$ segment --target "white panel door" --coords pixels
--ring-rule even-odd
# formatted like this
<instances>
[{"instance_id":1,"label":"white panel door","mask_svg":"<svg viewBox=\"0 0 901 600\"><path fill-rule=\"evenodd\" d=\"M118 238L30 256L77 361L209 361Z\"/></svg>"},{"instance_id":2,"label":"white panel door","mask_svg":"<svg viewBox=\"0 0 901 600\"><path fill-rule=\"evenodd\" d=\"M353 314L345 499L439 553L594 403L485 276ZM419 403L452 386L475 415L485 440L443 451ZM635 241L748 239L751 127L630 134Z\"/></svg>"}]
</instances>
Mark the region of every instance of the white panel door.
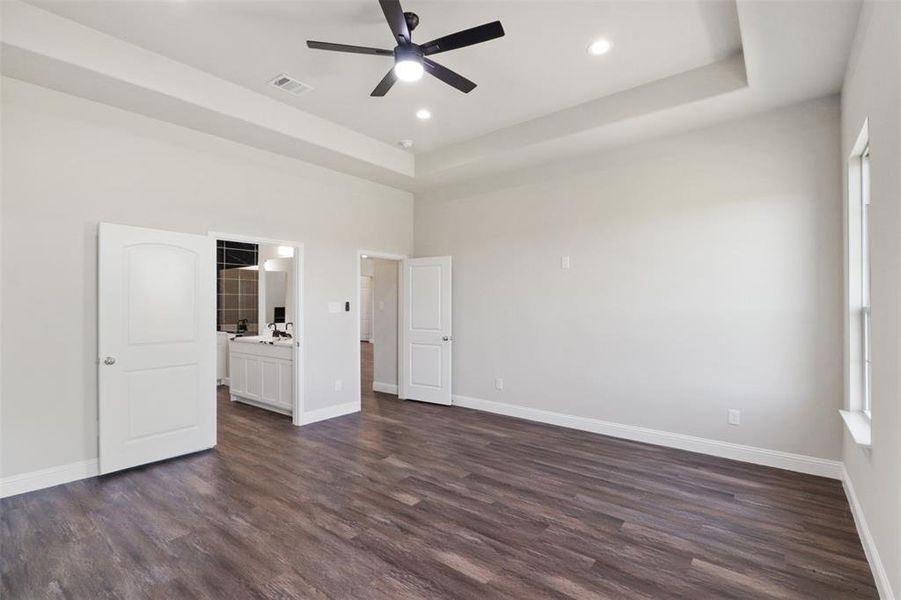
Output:
<instances>
[{"instance_id":1,"label":"white panel door","mask_svg":"<svg viewBox=\"0 0 901 600\"><path fill-rule=\"evenodd\" d=\"M401 394L404 398L451 405L452 330L451 325L451 257L432 257L403 260L403 300Z\"/></svg>"},{"instance_id":2,"label":"white panel door","mask_svg":"<svg viewBox=\"0 0 901 600\"><path fill-rule=\"evenodd\" d=\"M105 224L100 224L98 288L99 314L99 393L100 473L107 473L208 448L216 445L216 401L215 244L211 237Z\"/></svg>"}]
</instances>

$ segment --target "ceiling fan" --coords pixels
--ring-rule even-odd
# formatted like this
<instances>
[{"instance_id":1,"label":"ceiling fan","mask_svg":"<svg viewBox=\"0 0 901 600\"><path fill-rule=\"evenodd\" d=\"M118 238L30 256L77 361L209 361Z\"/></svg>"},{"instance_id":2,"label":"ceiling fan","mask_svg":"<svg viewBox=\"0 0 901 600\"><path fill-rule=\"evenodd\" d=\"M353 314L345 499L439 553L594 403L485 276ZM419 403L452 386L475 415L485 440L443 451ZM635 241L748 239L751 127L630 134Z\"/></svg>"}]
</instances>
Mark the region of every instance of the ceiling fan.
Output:
<instances>
[{"instance_id":1,"label":"ceiling fan","mask_svg":"<svg viewBox=\"0 0 901 600\"><path fill-rule=\"evenodd\" d=\"M438 38L424 44L413 43L411 33L419 23L419 17L415 13L402 11L399 0L378 0L393 35L398 45L391 50L315 41L307 41L308 48L314 49L382 56L394 56L395 63L393 67L372 91L371 96L381 97L386 95L397 80L408 81L418 81L425 71L442 81L467 94L476 87L475 83L428 58L431 55L480 43L504 36L504 30L499 20Z\"/></svg>"}]
</instances>

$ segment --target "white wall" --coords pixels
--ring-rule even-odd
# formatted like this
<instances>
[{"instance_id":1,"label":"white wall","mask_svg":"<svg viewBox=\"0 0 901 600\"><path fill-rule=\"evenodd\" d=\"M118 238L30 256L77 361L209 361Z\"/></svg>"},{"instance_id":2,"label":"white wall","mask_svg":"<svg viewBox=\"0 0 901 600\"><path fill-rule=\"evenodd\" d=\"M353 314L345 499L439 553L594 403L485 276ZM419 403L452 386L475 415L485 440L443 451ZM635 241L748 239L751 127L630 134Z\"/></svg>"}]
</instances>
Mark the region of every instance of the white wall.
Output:
<instances>
[{"instance_id":1,"label":"white wall","mask_svg":"<svg viewBox=\"0 0 901 600\"><path fill-rule=\"evenodd\" d=\"M502 403L830 459L840 456L841 354L841 221L838 101L830 98L601 155L575 163L418 195L415 212L416 256L453 255L454 394ZM726 424L728 408L742 409L742 425ZM571 270L560 270L563 255L571 256ZM495 390L495 377L504 378L505 390Z\"/></svg>"},{"instance_id":2,"label":"white wall","mask_svg":"<svg viewBox=\"0 0 901 600\"><path fill-rule=\"evenodd\" d=\"M373 259L373 302L374 306L373 317L374 351L374 382L390 385L397 385L398 325L398 262L384 259Z\"/></svg>"},{"instance_id":3,"label":"white wall","mask_svg":"<svg viewBox=\"0 0 901 600\"><path fill-rule=\"evenodd\" d=\"M892 597L886 588L891 587L896 598L901 592L901 406L901 245L901 95L901 4L894 2L865 2L842 94L842 155L845 170L854 144L865 120L869 117L869 139L871 158L871 243L872 385L872 451L867 451L857 446L846 431L844 436L842 458L878 556L874 557L884 570L885 578L881 579L878 565L873 566L885 597ZM846 310L846 345L852 323Z\"/></svg>"},{"instance_id":4,"label":"white wall","mask_svg":"<svg viewBox=\"0 0 901 600\"><path fill-rule=\"evenodd\" d=\"M101 221L205 234L212 230L305 242L304 290L306 411L358 401L354 313L328 314L328 301L355 301L358 247L374 247L405 254L412 248L412 195L110 107L4 78L2 101L2 147L16 151L3 153L2 212L2 428L0 475L6 476L93 458L97 455L96 302L97 223ZM336 379L343 380L343 392L335 392Z\"/></svg>"}]
</instances>

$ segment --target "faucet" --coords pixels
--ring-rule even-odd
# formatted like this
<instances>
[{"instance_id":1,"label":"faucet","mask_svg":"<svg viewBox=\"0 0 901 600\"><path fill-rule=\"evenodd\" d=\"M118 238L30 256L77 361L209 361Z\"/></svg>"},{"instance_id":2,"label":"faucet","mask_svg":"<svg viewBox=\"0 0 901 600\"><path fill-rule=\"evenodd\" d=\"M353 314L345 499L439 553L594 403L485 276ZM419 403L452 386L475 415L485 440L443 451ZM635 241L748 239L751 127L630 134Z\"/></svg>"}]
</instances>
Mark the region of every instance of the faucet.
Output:
<instances>
[{"instance_id":1,"label":"faucet","mask_svg":"<svg viewBox=\"0 0 901 600\"><path fill-rule=\"evenodd\" d=\"M236 336L240 336L247 332L248 328L248 319L238 319L236 326Z\"/></svg>"},{"instance_id":2,"label":"faucet","mask_svg":"<svg viewBox=\"0 0 901 600\"><path fill-rule=\"evenodd\" d=\"M286 331L282 331L277 328L277 322L271 322L266 326L272 330L271 338L292 338L291 334L287 333ZM293 329L293 322L292 324L291 324Z\"/></svg>"}]
</instances>

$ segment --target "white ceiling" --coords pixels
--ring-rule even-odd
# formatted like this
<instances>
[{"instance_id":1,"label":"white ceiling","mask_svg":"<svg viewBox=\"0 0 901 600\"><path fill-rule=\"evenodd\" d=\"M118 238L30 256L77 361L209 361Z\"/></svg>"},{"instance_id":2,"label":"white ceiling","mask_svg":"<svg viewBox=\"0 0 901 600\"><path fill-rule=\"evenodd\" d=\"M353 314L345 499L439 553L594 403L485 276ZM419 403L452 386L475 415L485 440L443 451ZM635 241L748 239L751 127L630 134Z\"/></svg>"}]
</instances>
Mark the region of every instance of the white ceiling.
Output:
<instances>
[{"instance_id":1,"label":"white ceiling","mask_svg":"<svg viewBox=\"0 0 901 600\"><path fill-rule=\"evenodd\" d=\"M638 141L700 127L839 92L857 24L861 0L736 0L460 1L408 0L404 8L418 12L422 21L414 35L419 42L499 18L504 23L506 37L435 57L480 84L469 96L427 77L417 84L397 84L386 98L370 98L369 92L391 65L391 58L312 51L304 46L307 39L390 48L392 42L376 0L281 0L2 0L2 65L3 74L397 187L420 191L511 179L515 172L524 173ZM266 85L269 79L285 71L316 88L299 99ZM615 48L603 57L589 57L585 47L598 35L610 38ZM422 123L414 117L418 107L430 108L434 119ZM406 137L415 141L415 157L395 144Z\"/></svg>"},{"instance_id":2,"label":"white ceiling","mask_svg":"<svg viewBox=\"0 0 901 600\"><path fill-rule=\"evenodd\" d=\"M735 0L525 2L521 1L457 2L426 0L405 0L403 9L417 12L422 20L413 37L421 42L499 18L507 31L504 38L435 56L437 61L475 81L479 86L467 96L428 76L414 84L397 84L385 98L373 98L368 95L392 64L392 58L314 51L305 46L307 38L392 49L392 37L376 0L312 2L308 1L36 0L32 4L391 144L403 139L414 139L413 153L423 153L714 62L741 51L741 42ZM284 71L315 88L300 98L267 86L268 80ZM615 46L606 56L592 57L585 50L596 37L607 37ZM415 111L426 106L434 116L428 123L416 120Z\"/></svg>"}]
</instances>

